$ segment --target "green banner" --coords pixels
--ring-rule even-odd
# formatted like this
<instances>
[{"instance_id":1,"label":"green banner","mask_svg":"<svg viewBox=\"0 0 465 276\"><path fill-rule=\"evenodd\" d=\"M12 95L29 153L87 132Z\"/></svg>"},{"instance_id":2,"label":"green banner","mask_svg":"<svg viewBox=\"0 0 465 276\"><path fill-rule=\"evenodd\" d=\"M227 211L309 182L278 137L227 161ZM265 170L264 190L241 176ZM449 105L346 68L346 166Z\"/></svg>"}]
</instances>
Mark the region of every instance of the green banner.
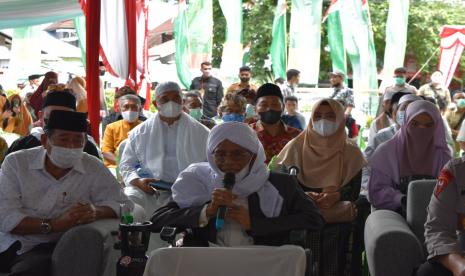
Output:
<instances>
[{"instance_id":1,"label":"green banner","mask_svg":"<svg viewBox=\"0 0 465 276\"><path fill-rule=\"evenodd\" d=\"M231 81L238 79L238 70L242 63L243 54L242 37L242 0L237 0L233 1L229 0L219 0L220 7L225 17L227 25L226 32L226 39L223 48L221 68L222 77L229 79Z\"/></svg>"},{"instance_id":2,"label":"green banner","mask_svg":"<svg viewBox=\"0 0 465 276\"><path fill-rule=\"evenodd\" d=\"M85 16L81 16L74 18L73 23L74 21L74 25L78 38L79 42L79 46L81 50L81 58L84 69L86 66L86 25Z\"/></svg>"},{"instance_id":3,"label":"green banner","mask_svg":"<svg viewBox=\"0 0 465 276\"><path fill-rule=\"evenodd\" d=\"M279 77L286 79L287 57L287 47L286 38L287 34L286 27L286 0L279 0L277 5L273 22L272 31L272 41L270 51L272 66L275 79Z\"/></svg>"},{"instance_id":4,"label":"green banner","mask_svg":"<svg viewBox=\"0 0 465 276\"><path fill-rule=\"evenodd\" d=\"M288 68L298 69L300 72L300 83L318 84L320 57L321 29L322 5L324 0L292 0L290 28L289 34L290 38Z\"/></svg>"},{"instance_id":5,"label":"green banner","mask_svg":"<svg viewBox=\"0 0 465 276\"><path fill-rule=\"evenodd\" d=\"M342 32L342 28L340 18L340 13L339 11L340 3L334 0L327 12L327 15L325 19L328 28L327 35L329 44L331 60L332 60L332 67L333 71L337 70L342 72L347 76L347 62L344 44ZM347 78L345 78L344 81L347 86Z\"/></svg>"},{"instance_id":6,"label":"green banner","mask_svg":"<svg viewBox=\"0 0 465 276\"><path fill-rule=\"evenodd\" d=\"M213 21L212 0L190 0L187 6L185 0L179 0L179 11L174 23L174 29L176 52L175 57L178 76L182 84L186 89L190 86L192 75L200 70L200 64L204 61L208 61L211 59L212 47Z\"/></svg>"},{"instance_id":7,"label":"green banner","mask_svg":"<svg viewBox=\"0 0 465 276\"><path fill-rule=\"evenodd\" d=\"M405 55L407 39L407 33L409 10L409 0L389 0L389 11L386 26L386 42L384 58L383 78L383 82L382 86L387 86L392 79L394 70L395 68L404 66Z\"/></svg>"}]
</instances>

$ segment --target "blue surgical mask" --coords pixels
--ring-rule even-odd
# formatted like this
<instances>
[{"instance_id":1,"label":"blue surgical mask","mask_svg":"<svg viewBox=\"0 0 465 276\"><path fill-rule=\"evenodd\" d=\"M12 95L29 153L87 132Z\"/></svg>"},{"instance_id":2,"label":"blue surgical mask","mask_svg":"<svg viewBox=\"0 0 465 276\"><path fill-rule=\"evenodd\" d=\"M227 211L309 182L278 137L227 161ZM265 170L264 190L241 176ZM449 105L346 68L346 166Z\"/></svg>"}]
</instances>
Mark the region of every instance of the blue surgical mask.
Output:
<instances>
[{"instance_id":1,"label":"blue surgical mask","mask_svg":"<svg viewBox=\"0 0 465 276\"><path fill-rule=\"evenodd\" d=\"M255 116L256 116L256 111L255 113L254 106L251 104L247 104L246 109L246 118L251 118Z\"/></svg>"},{"instance_id":2,"label":"blue surgical mask","mask_svg":"<svg viewBox=\"0 0 465 276\"><path fill-rule=\"evenodd\" d=\"M240 122L244 122L244 115L239 114L235 113L230 113L232 114L224 114L222 118L224 122L229 122L233 121Z\"/></svg>"},{"instance_id":3,"label":"blue surgical mask","mask_svg":"<svg viewBox=\"0 0 465 276\"><path fill-rule=\"evenodd\" d=\"M196 108L194 109L190 109L189 111L189 115L198 121L200 120L203 114L202 109L200 108Z\"/></svg>"},{"instance_id":4,"label":"blue surgical mask","mask_svg":"<svg viewBox=\"0 0 465 276\"><path fill-rule=\"evenodd\" d=\"M398 85L404 85L406 80L405 79L404 77L395 77L395 84Z\"/></svg>"},{"instance_id":5,"label":"blue surgical mask","mask_svg":"<svg viewBox=\"0 0 465 276\"><path fill-rule=\"evenodd\" d=\"M396 121L398 125L402 127L404 123L405 113L405 111L398 111L396 115Z\"/></svg>"},{"instance_id":6,"label":"blue surgical mask","mask_svg":"<svg viewBox=\"0 0 465 276\"><path fill-rule=\"evenodd\" d=\"M465 99L459 99L457 102L457 107L460 108L465 108Z\"/></svg>"}]
</instances>

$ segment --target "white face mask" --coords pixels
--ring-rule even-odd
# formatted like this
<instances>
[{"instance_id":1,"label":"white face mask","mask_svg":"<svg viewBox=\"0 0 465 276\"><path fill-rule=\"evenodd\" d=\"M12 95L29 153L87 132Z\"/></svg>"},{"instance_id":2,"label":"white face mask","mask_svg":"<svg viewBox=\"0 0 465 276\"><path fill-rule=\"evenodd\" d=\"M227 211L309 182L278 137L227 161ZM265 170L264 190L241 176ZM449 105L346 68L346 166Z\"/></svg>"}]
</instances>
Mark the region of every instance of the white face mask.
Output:
<instances>
[{"instance_id":1,"label":"white face mask","mask_svg":"<svg viewBox=\"0 0 465 276\"><path fill-rule=\"evenodd\" d=\"M179 104L172 101L169 101L169 102L162 104L159 107L158 105L158 110L162 116L169 118L177 117L177 116L181 114L182 110L182 106Z\"/></svg>"},{"instance_id":2,"label":"white face mask","mask_svg":"<svg viewBox=\"0 0 465 276\"><path fill-rule=\"evenodd\" d=\"M135 111L130 111L124 111L121 113L124 120L130 123L131 123L135 122L138 118L139 116L139 112Z\"/></svg>"},{"instance_id":3,"label":"white face mask","mask_svg":"<svg viewBox=\"0 0 465 276\"><path fill-rule=\"evenodd\" d=\"M50 154L47 153L48 156L52 163L60 168L64 169L68 169L74 167L74 166L78 161L82 159L83 153L83 148L68 148L56 146L49 144L51 148L51 150Z\"/></svg>"},{"instance_id":4,"label":"white face mask","mask_svg":"<svg viewBox=\"0 0 465 276\"><path fill-rule=\"evenodd\" d=\"M337 131L338 126L336 122L333 122L325 119L321 119L317 121L313 121L313 130L323 137L325 137L329 136L333 134Z\"/></svg>"}]
</instances>

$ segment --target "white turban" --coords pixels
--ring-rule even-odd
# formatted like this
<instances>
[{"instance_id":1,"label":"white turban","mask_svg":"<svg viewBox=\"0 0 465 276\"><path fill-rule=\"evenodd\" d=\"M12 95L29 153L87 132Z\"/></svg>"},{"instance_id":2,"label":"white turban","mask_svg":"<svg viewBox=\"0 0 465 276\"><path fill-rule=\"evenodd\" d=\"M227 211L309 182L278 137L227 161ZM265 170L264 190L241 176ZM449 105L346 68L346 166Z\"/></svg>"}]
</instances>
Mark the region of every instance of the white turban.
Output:
<instances>
[{"instance_id":1,"label":"white turban","mask_svg":"<svg viewBox=\"0 0 465 276\"><path fill-rule=\"evenodd\" d=\"M221 142L228 140L248 150L257 155L248 175L241 180L236 182L232 190L240 198L245 198L256 191L260 199L260 206L266 217L278 217L282 207L283 199L276 188L268 181L269 173L265 163L266 157L263 147L256 134L247 124L239 122L226 122L213 128L210 133L207 143L207 155L208 163L202 163L194 164L181 173L177 180L172 186L173 198L178 205L182 208L204 203L211 200L211 193L214 188L223 187L223 183L224 173L219 170L214 160L213 152Z\"/></svg>"}]
</instances>

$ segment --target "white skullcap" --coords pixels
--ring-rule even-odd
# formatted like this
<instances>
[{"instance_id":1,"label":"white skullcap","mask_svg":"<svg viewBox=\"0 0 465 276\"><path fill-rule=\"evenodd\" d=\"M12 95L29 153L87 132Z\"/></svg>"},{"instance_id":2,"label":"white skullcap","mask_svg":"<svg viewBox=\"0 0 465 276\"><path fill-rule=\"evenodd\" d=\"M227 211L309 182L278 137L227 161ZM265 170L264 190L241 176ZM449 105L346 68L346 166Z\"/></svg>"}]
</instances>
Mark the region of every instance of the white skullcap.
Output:
<instances>
[{"instance_id":1,"label":"white skullcap","mask_svg":"<svg viewBox=\"0 0 465 276\"><path fill-rule=\"evenodd\" d=\"M173 82L169 81L169 82L160 83L156 88L155 92L156 96L157 97L158 97L167 92L171 91L175 91L179 92L180 96L182 94L180 86L175 82Z\"/></svg>"},{"instance_id":2,"label":"white skullcap","mask_svg":"<svg viewBox=\"0 0 465 276\"><path fill-rule=\"evenodd\" d=\"M414 94L407 94L403 96L402 96L399 101L398 104L399 106L406 102L411 102L419 100L424 100L421 97Z\"/></svg>"}]
</instances>

